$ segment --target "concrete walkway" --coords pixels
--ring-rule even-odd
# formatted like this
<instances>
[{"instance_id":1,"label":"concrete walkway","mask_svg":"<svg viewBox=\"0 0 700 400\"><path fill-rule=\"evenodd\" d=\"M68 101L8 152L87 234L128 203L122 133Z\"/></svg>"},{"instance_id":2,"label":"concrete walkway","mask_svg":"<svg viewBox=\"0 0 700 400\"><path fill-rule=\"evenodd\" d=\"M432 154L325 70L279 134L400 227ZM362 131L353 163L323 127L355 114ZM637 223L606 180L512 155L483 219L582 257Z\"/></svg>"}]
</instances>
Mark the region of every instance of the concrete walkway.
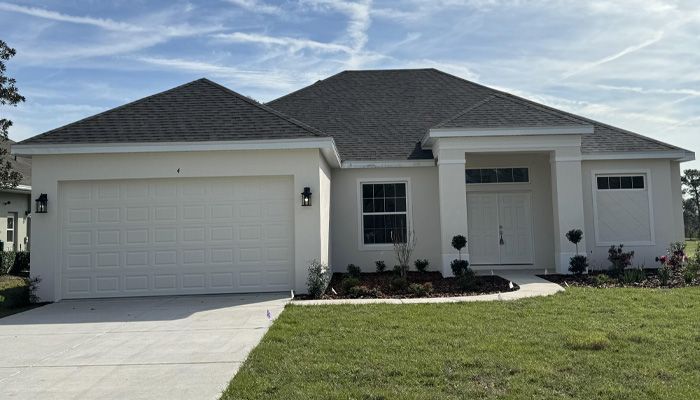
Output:
<instances>
[{"instance_id":1,"label":"concrete walkway","mask_svg":"<svg viewBox=\"0 0 700 400\"><path fill-rule=\"evenodd\" d=\"M292 304L299 305L322 305L345 304L410 304L443 303L469 302L486 301L513 300L541 296L548 296L565 290L559 285L537 277L536 274L542 274L540 270L535 271L531 270L501 270L494 273L519 285L520 289L516 291L483 295L448 297L422 298L390 299L340 299L320 300L292 301Z\"/></svg>"},{"instance_id":2,"label":"concrete walkway","mask_svg":"<svg viewBox=\"0 0 700 400\"><path fill-rule=\"evenodd\" d=\"M0 399L217 399L248 354L257 344L288 301L288 293L278 294L224 295L63 301L0 319Z\"/></svg>"}]
</instances>

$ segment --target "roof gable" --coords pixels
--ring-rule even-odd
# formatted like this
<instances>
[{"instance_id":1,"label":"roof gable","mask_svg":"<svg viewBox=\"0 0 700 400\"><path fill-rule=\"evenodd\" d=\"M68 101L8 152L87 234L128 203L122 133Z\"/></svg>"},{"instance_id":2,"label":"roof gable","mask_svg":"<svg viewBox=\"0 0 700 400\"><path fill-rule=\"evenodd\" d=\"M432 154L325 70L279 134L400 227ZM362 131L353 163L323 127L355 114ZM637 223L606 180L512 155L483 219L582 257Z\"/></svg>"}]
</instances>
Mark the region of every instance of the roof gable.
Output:
<instances>
[{"instance_id":1,"label":"roof gable","mask_svg":"<svg viewBox=\"0 0 700 400\"><path fill-rule=\"evenodd\" d=\"M318 130L284 115L277 111L206 79L200 79L177 87L127 104L50 131L23 141L18 144L54 144L176 142L219 141L274 139L285 139L326 136Z\"/></svg>"}]
</instances>

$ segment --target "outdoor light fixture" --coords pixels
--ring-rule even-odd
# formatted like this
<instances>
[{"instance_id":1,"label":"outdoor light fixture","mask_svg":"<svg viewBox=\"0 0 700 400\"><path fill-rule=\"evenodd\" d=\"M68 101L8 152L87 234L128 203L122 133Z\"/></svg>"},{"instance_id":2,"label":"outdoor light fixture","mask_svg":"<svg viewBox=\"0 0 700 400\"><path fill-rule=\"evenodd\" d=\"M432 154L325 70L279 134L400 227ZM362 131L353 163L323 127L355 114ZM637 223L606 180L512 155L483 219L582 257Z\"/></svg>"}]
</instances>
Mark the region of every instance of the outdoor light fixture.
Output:
<instances>
[{"instance_id":1,"label":"outdoor light fixture","mask_svg":"<svg viewBox=\"0 0 700 400\"><path fill-rule=\"evenodd\" d=\"M311 206L311 198L312 194L309 187L304 187L304 189L302 193L301 194L302 204L300 205L305 206Z\"/></svg>"},{"instance_id":2,"label":"outdoor light fixture","mask_svg":"<svg viewBox=\"0 0 700 400\"><path fill-rule=\"evenodd\" d=\"M38 213L47 213L47 203L48 201L47 194L43 193L35 200L36 204L36 207L35 212Z\"/></svg>"}]
</instances>

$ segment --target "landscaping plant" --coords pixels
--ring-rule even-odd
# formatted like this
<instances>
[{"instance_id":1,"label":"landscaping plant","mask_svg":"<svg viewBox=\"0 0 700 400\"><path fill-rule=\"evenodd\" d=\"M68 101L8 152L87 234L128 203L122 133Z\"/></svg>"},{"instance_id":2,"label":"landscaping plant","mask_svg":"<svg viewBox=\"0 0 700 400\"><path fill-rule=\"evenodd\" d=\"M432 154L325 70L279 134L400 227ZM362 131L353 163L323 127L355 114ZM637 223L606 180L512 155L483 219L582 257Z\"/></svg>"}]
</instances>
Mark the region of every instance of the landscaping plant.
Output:
<instances>
[{"instance_id":1,"label":"landscaping plant","mask_svg":"<svg viewBox=\"0 0 700 400\"><path fill-rule=\"evenodd\" d=\"M382 260L377 260L379 261L375 261L376 271L377 273L381 273L385 271L386 269L386 265L384 261Z\"/></svg>"},{"instance_id":2,"label":"landscaping plant","mask_svg":"<svg viewBox=\"0 0 700 400\"><path fill-rule=\"evenodd\" d=\"M353 288L360 285L360 281L357 277L351 276L346 276L341 282L341 286L343 291L347 293Z\"/></svg>"},{"instance_id":3,"label":"landscaping plant","mask_svg":"<svg viewBox=\"0 0 700 400\"><path fill-rule=\"evenodd\" d=\"M625 269L631 265L633 256L635 251L625 252L623 248L623 243L618 246L611 246L608 251L608 259L611 263L611 270L618 278L622 278L624 274Z\"/></svg>"},{"instance_id":4,"label":"landscaping plant","mask_svg":"<svg viewBox=\"0 0 700 400\"><path fill-rule=\"evenodd\" d=\"M347 267L347 271L348 275L349 275L356 278L360 278L361 273L361 269L360 267L353 264L349 264Z\"/></svg>"},{"instance_id":5,"label":"landscaping plant","mask_svg":"<svg viewBox=\"0 0 700 400\"><path fill-rule=\"evenodd\" d=\"M587 269L588 265L587 261L587 257L583 255L579 255L578 245L581 241L583 237L583 232L579 229L572 229L565 234L566 238L572 243L576 245L576 255L570 259L569 271L575 274L579 275L584 273Z\"/></svg>"},{"instance_id":6,"label":"landscaping plant","mask_svg":"<svg viewBox=\"0 0 700 400\"><path fill-rule=\"evenodd\" d=\"M426 272L429 266L429 261L426 259L416 259L414 263L416 270L422 273Z\"/></svg>"},{"instance_id":7,"label":"landscaping plant","mask_svg":"<svg viewBox=\"0 0 700 400\"><path fill-rule=\"evenodd\" d=\"M473 271L469 267L469 262L466 260L462 260L461 255L461 250L465 248L467 244L467 240L465 236L461 235L455 235L453 238L451 243L453 248L455 248L458 252L458 259L453 260L451 263L451 268L453 273L456 277L460 277Z\"/></svg>"},{"instance_id":8,"label":"landscaping plant","mask_svg":"<svg viewBox=\"0 0 700 400\"><path fill-rule=\"evenodd\" d=\"M331 279L331 275L329 267L317 260L312 260L309 265L308 268L307 287L309 296L316 299L320 298L324 294Z\"/></svg>"},{"instance_id":9,"label":"landscaping plant","mask_svg":"<svg viewBox=\"0 0 700 400\"><path fill-rule=\"evenodd\" d=\"M405 231L408 237L403 237L403 230L398 230L393 236L393 245L397 260L400 266L399 273L401 277L406 278L409 267L411 257L416 245L416 236L414 232Z\"/></svg>"}]
</instances>

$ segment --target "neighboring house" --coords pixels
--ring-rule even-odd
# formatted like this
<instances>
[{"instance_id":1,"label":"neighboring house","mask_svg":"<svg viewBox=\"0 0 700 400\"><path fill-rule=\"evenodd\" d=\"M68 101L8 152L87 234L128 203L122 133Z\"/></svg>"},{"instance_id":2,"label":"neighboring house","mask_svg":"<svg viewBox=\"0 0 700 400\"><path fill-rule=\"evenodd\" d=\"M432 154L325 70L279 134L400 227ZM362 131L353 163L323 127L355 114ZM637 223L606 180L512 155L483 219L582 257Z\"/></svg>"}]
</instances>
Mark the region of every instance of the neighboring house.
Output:
<instances>
[{"instance_id":1,"label":"neighboring house","mask_svg":"<svg viewBox=\"0 0 700 400\"><path fill-rule=\"evenodd\" d=\"M11 164L14 170L22 174L22 178L19 185L11 189L0 189L0 239L3 251L22 251L29 250L30 220L29 215L31 208L31 158L24 157L16 155L8 155L7 159ZM8 139L0 144L9 150L10 146L16 142Z\"/></svg>"},{"instance_id":2,"label":"neighboring house","mask_svg":"<svg viewBox=\"0 0 700 400\"><path fill-rule=\"evenodd\" d=\"M463 253L476 269L525 268L565 272L576 248L563 237L569 229L582 228L586 237L580 248L596 267L605 267L609 245L623 243L636 252L634 263L649 266L670 242L684 239L679 163L694 159L693 152L485 87L433 69L343 72L264 105L203 78L31 138L12 147L14 153L33 157L33 198L47 194L47 214L34 214L32 275L42 277L39 294L45 301L66 298L295 290L305 293L308 261L316 258L342 272L350 262L372 271L376 259L393 266L392 237L408 229L418 238L414 257L430 259L432 268L450 275L449 262L458 255L450 245L453 235L466 234L470 243ZM309 206L303 205L305 187L312 193Z\"/></svg>"}]
</instances>

